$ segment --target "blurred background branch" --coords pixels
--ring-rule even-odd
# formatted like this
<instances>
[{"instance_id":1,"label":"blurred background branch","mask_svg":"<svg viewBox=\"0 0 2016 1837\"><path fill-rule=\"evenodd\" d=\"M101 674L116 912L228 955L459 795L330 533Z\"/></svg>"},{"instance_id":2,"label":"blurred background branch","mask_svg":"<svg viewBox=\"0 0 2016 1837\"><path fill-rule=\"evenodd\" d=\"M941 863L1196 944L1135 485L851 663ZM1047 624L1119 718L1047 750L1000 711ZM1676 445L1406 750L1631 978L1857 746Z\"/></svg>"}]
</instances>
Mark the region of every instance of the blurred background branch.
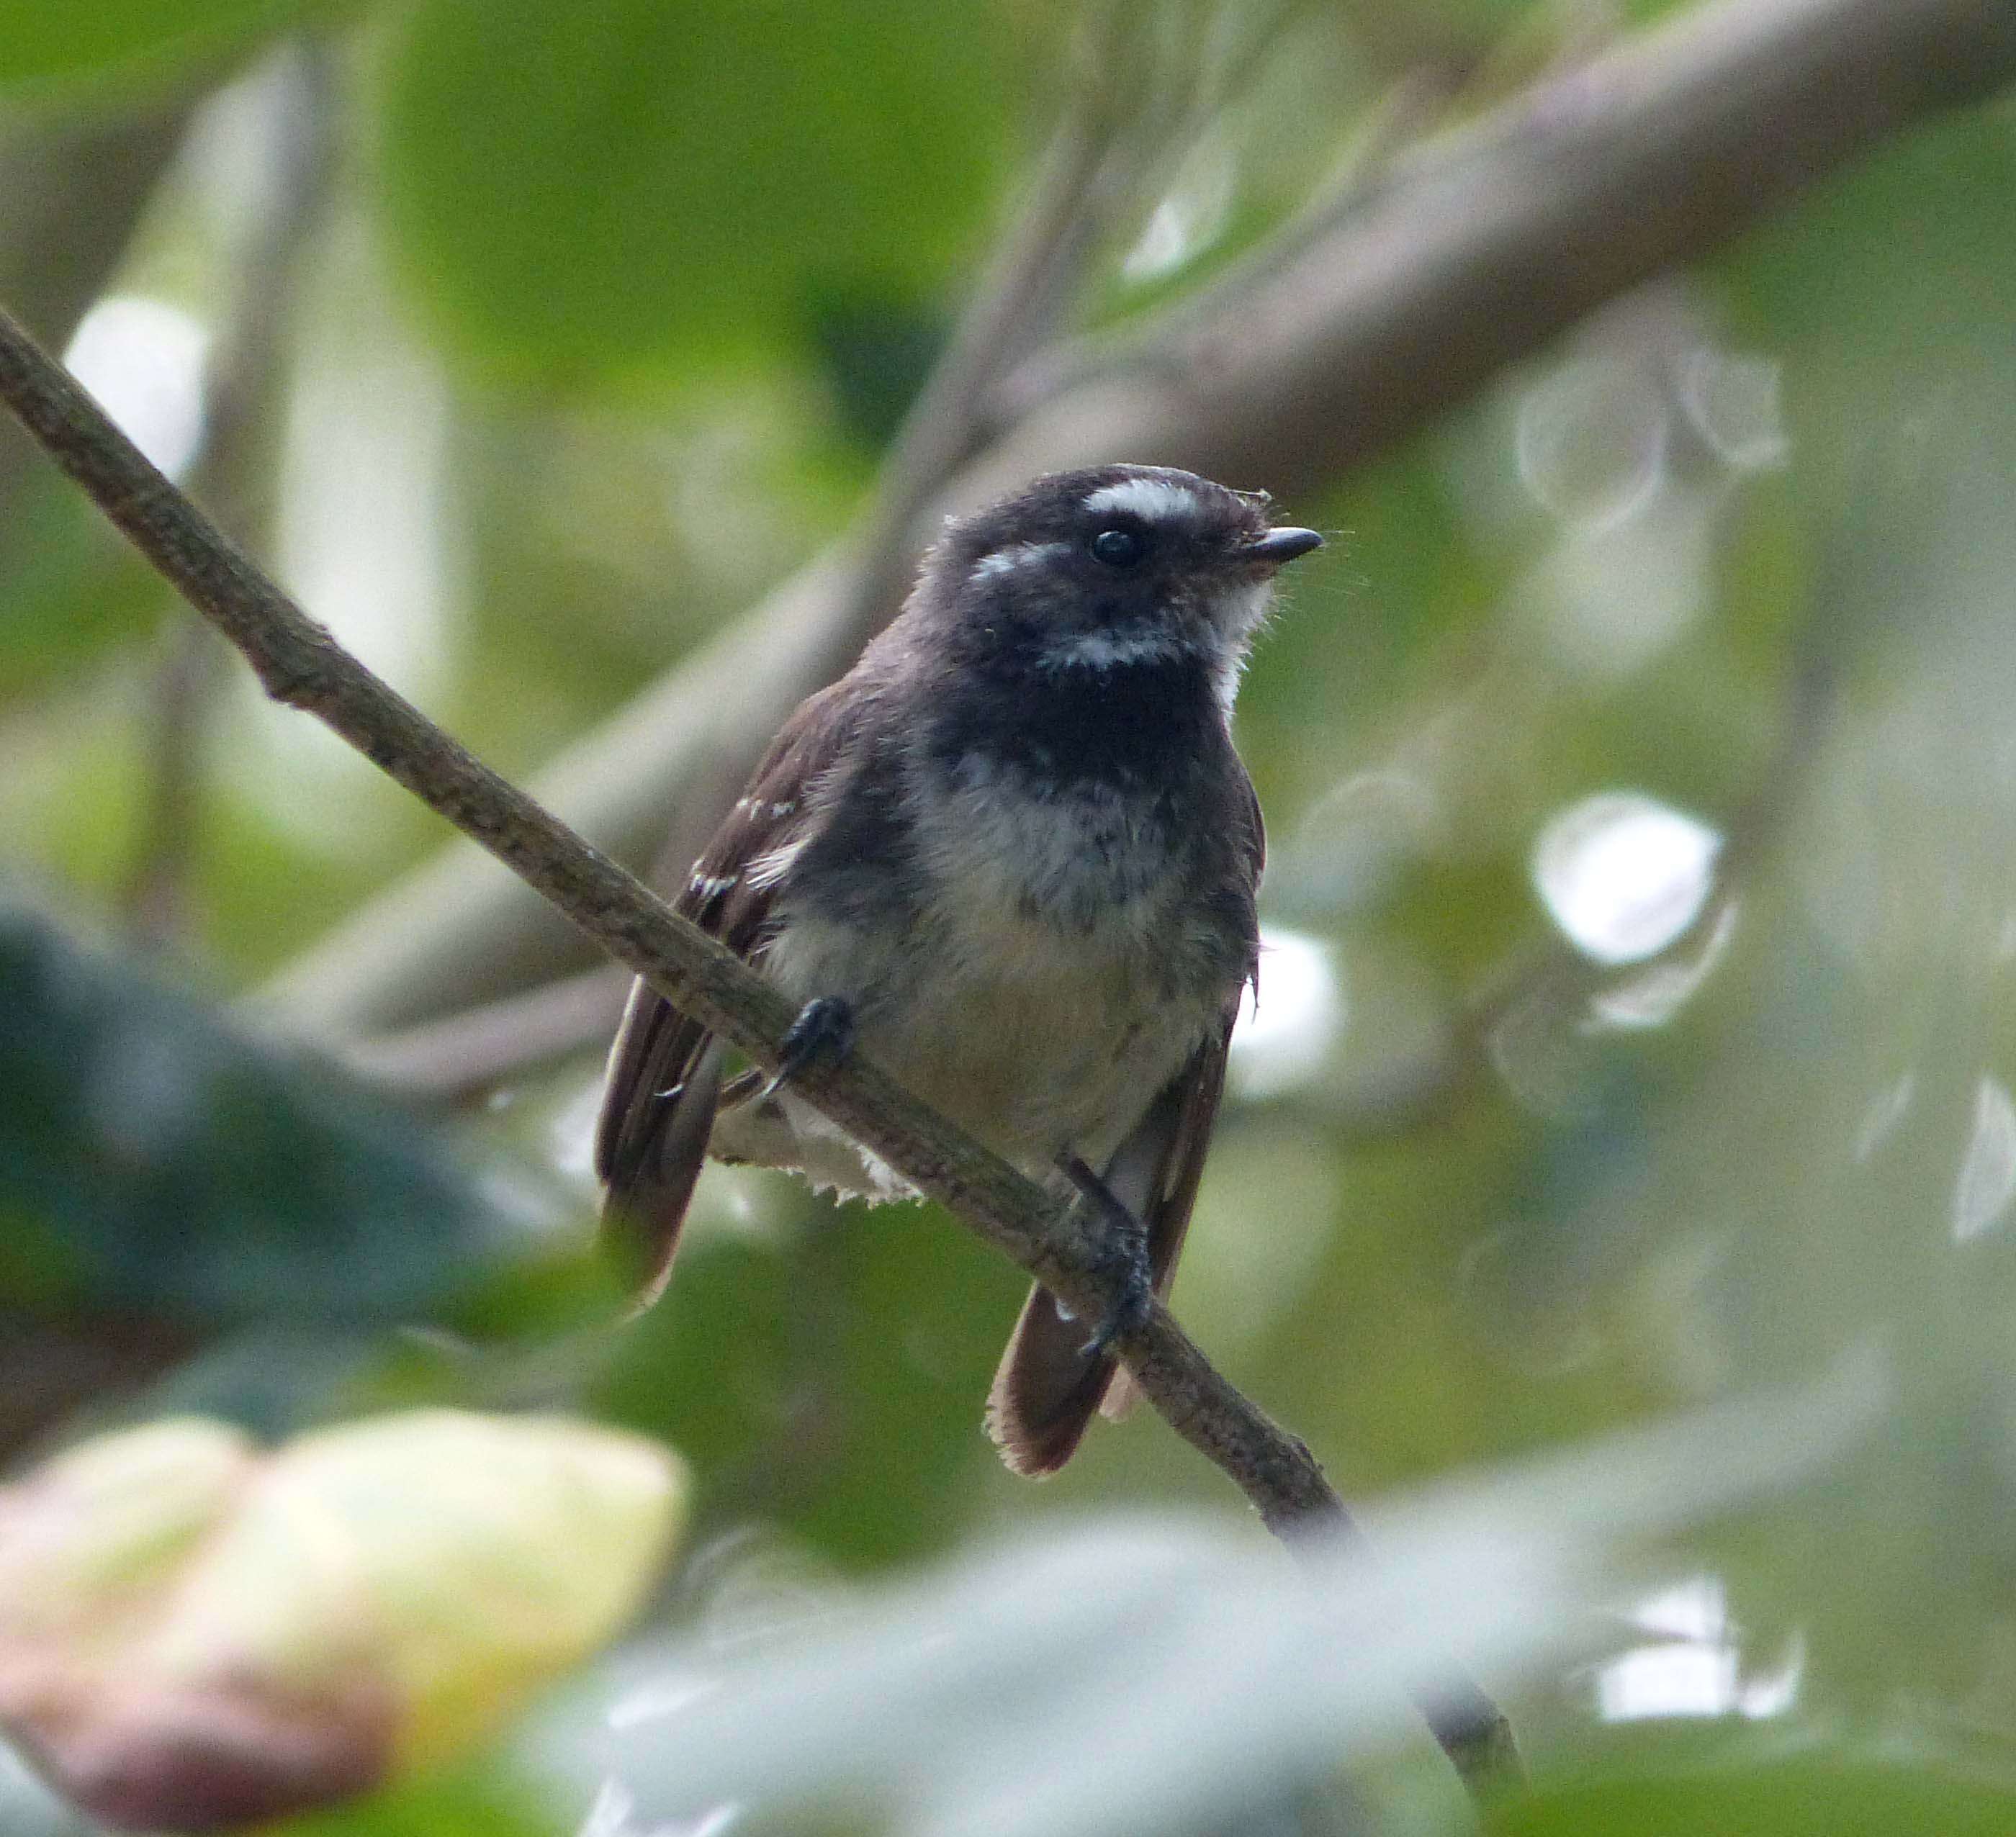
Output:
<instances>
[{"instance_id":1,"label":"blurred background branch","mask_svg":"<svg viewBox=\"0 0 2016 1837\"><path fill-rule=\"evenodd\" d=\"M203 438L191 466L189 490L252 553L265 548L274 501L278 422L304 259L315 244L333 194L336 149L331 88L337 79L326 49L310 38L283 52L270 72L261 159L269 176L235 260L234 293L222 308L203 363ZM200 843L209 720L227 656L211 629L175 602L165 617L148 712L146 796L137 821L137 846L123 899L129 933L141 947L157 951L172 944L187 922L188 879Z\"/></svg>"},{"instance_id":2,"label":"blurred background branch","mask_svg":"<svg viewBox=\"0 0 2016 1837\"><path fill-rule=\"evenodd\" d=\"M141 109L105 108L81 117L16 114L0 126L0 294L38 336L60 348L117 270L149 200L182 139L200 92L191 88ZM19 527L8 512L23 470L34 461L33 444L11 424L0 435L0 531Z\"/></svg>"},{"instance_id":3,"label":"blurred background branch","mask_svg":"<svg viewBox=\"0 0 2016 1837\"><path fill-rule=\"evenodd\" d=\"M1366 460L1608 297L1733 235L1900 126L1989 94L2016 75L2016 9L1961 0L1726 0L1540 84L1341 205L1330 229L1172 316L1116 340L1096 359L1032 360L1007 386L992 444L934 498L934 509L970 504L1034 472L1116 456L1180 466L1294 494ZM904 572L885 566L872 598L859 563L843 554L821 559L537 775L534 791L592 839L628 859L648 855L705 761L745 757L797 701L831 676L894 609ZM513 884L454 844L443 857L379 895L269 984L262 999L299 1024L339 1035L380 1033L514 990L578 964L578 948ZM578 1011L586 1036L599 1031L606 1011L585 1000ZM927 518L905 521L900 552L913 555ZM679 818L683 859L707 822ZM703 781L696 805L710 814L721 789ZM853 621L834 619L833 606L864 609Z\"/></svg>"}]
</instances>

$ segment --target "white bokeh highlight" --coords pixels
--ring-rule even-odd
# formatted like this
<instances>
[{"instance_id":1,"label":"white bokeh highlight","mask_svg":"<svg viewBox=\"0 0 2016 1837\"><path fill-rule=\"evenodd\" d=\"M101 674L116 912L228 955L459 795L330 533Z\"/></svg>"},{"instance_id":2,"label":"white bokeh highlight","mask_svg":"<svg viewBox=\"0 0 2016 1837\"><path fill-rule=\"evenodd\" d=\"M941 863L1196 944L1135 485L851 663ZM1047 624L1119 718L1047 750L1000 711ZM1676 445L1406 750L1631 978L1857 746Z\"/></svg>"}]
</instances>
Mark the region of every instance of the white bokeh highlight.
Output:
<instances>
[{"instance_id":1,"label":"white bokeh highlight","mask_svg":"<svg viewBox=\"0 0 2016 1837\"><path fill-rule=\"evenodd\" d=\"M1781 366L1762 354L1728 351L1704 345L1686 354L1676 367L1677 394L1690 425L1722 462L1738 473L1780 469L1789 462L1791 444L1783 418Z\"/></svg>"},{"instance_id":2,"label":"white bokeh highlight","mask_svg":"<svg viewBox=\"0 0 2016 1837\"><path fill-rule=\"evenodd\" d=\"M1954 1241L1964 1243L2004 1222L2016 1192L2016 1105L2007 1088L1994 1078L1984 1077L1978 1084L1969 1141L1962 1159L1953 1197L1952 1230Z\"/></svg>"},{"instance_id":3,"label":"white bokeh highlight","mask_svg":"<svg viewBox=\"0 0 2016 1837\"><path fill-rule=\"evenodd\" d=\"M203 379L211 334L193 315L165 302L144 296L113 294L103 298L85 315L64 354L63 362L148 459L172 480L182 480L196 455L204 429Z\"/></svg>"},{"instance_id":4,"label":"white bokeh highlight","mask_svg":"<svg viewBox=\"0 0 2016 1837\"><path fill-rule=\"evenodd\" d=\"M1603 1720L1613 1722L1687 1717L1762 1720L1784 1713L1795 1703L1805 1663L1805 1641L1795 1634L1776 1664L1760 1671L1745 1666L1739 1630L1729 1616L1724 1587L1717 1576L1701 1574L1639 1602L1626 1616L1633 1626L1651 1638L1598 1667L1594 1678L1597 1711Z\"/></svg>"},{"instance_id":5,"label":"white bokeh highlight","mask_svg":"<svg viewBox=\"0 0 2016 1837\"><path fill-rule=\"evenodd\" d=\"M1543 828L1534 849L1532 870L1535 890L1552 918L1576 947L1597 962L1619 965L1643 961L1672 944L1698 916L1712 888L1715 866L1724 839L1715 829L1648 796L1629 792L1600 793L1582 800L1553 818Z\"/></svg>"},{"instance_id":6,"label":"white bokeh highlight","mask_svg":"<svg viewBox=\"0 0 2016 1837\"><path fill-rule=\"evenodd\" d=\"M1527 390L1517 406L1513 451L1518 476L1532 498L1560 523L1586 534L1614 527L1643 509L1665 481L1669 406L1658 378L1629 356L1603 354L1568 362Z\"/></svg>"},{"instance_id":7,"label":"white bokeh highlight","mask_svg":"<svg viewBox=\"0 0 2016 1837\"><path fill-rule=\"evenodd\" d=\"M1123 279L1139 286L1175 272L1201 255L1222 235L1229 221L1237 188L1237 166L1231 149L1222 137L1210 136L1185 160L1172 188L1154 208L1139 239L1121 261Z\"/></svg>"},{"instance_id":8,"label":"white bokeh highlight","mask_svg":"<svg viewBox=\"0 0 2016 1837\"><path fill-rule=\"evenodd\" d=\"M1258 999L1251 985L1244 990L1229 1055L1230 1074L1240 1095L1255 1098L1276 1095L1316 1077L1327 1062L1345 1020L1345 990L1331 952L1321 940L1293 931L1265 926L1262 931Z\"/></svg>"}]
</instances>

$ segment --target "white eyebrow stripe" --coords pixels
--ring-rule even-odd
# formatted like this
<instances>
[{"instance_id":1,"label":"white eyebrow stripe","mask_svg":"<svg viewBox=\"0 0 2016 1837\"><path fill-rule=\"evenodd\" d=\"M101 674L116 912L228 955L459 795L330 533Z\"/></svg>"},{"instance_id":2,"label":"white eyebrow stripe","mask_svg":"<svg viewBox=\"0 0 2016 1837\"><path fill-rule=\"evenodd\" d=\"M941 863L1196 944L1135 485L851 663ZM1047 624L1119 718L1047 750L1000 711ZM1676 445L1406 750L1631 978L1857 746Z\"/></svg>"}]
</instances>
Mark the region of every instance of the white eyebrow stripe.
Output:
<instances>
[{"instance_id":1,"label":"white eyebrow stripe","mask_svg":"<svg viewBox=\"0 0 2016 1837\"><path fill-rule=\"evenodd\" d=\"M1165 480L1144 477L1126 480L1094 491L1083 500L1083 511L1094 516L1111 512L1131 512L1147 522L1198 520L1204 509L1196 493L1185 486Z\"/></svg>"},{"instance_id":2,"label":"white eyebrow stripe","mask_svg":"<svg viewBox=\"0 0 2016 1837\"><path fill-rule=\"evenodd\" d=\"M983 556L972 568L970 578L977 581L1001 577L1028 566L1039 565L1066 552L1069 545L1063 543L1020 543L998 550Z\"/></svg>"}]
</instances>

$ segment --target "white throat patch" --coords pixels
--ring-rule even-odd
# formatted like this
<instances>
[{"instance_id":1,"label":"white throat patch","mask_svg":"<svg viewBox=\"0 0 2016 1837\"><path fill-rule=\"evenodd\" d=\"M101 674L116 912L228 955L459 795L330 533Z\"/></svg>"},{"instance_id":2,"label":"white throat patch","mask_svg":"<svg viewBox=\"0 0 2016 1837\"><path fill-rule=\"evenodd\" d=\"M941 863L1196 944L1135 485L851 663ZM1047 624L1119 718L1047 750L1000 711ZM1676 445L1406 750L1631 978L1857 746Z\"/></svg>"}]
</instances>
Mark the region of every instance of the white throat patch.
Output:
<instances>
[{"instance_id":1,"label":"white throat patch","mask_svg":"<svg viewBox=\"0 0 2016 1837\"><path fill-rule=\"evenodd\" d=\"M1189 654L1190 648L1176 635L1164 627L1138 625L1130 628L1082 632L1059 639L1045 648L1041 655L1042 666L1049 670L1086 669L1098 670L1176 660Z\"/></svg>"}]
</instances>

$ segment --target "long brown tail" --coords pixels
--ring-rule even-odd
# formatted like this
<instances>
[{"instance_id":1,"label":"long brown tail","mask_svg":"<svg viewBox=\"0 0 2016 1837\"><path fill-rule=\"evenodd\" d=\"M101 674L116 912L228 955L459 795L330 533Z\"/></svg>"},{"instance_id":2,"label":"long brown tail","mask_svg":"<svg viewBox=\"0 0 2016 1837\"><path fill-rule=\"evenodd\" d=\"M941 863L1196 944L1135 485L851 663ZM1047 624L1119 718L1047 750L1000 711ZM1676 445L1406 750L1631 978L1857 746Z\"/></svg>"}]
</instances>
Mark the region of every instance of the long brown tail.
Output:
<instances>
[{"instance_id":1,"label":"long brown tail","mask_svg":"<svg viewBox=\"0 0 2016 1837\"><path fill-rule=\"evenodd\" d=\"M1007 1466L1020 1475L1037 1478L1054 1472L1071 1458L1096 1411L1119 1417L1134 1401L1135 1388L1111 1356L1087 1351L1096 1325L1067 1317L1051 1294L1039 1285L1032 1289L1005 1352L989 1396L985 1424ZM1107 1188L1145 1229L1150 1279L1157 1296L1167 1296L1189 1225L1224 1077L1226 1053L1237 1001L1227 1008L1222 1026L1161 1092L1102 1172Z\"/></svg>"},{"instance_id":2,"label":"long brown tail","mask_svg":"<svg viewBox=\"0 0 2016 1837\"><path fill-rule=\"evenodd\" d=\"M702 1167L718 1105L724 1054L722 1045L676 1014L641 983L612 1055L612 1073L596 1145L597 1170L605 1185L601 1238L621 1281L632 1289L639 1310L654 1302L666 1282L688 1205Z\"/></svg>"},{"instance_id":3,"label":"long brown tail","mask_svg":"<svg viewBox=\"0 0 2016 1837\"><path fill-rule=\"evenodd\" d=\"M1071 1458L1116 1374L1117 1366L1111 1356L1087 1353L1093 1325L1065 1315L1049 1292L1039 1285L1031 1289L1002 1360L987 1406L986 1427L1010 1469L1028 1478L1054 1473Z\"/></svg>"}]
</instances>

